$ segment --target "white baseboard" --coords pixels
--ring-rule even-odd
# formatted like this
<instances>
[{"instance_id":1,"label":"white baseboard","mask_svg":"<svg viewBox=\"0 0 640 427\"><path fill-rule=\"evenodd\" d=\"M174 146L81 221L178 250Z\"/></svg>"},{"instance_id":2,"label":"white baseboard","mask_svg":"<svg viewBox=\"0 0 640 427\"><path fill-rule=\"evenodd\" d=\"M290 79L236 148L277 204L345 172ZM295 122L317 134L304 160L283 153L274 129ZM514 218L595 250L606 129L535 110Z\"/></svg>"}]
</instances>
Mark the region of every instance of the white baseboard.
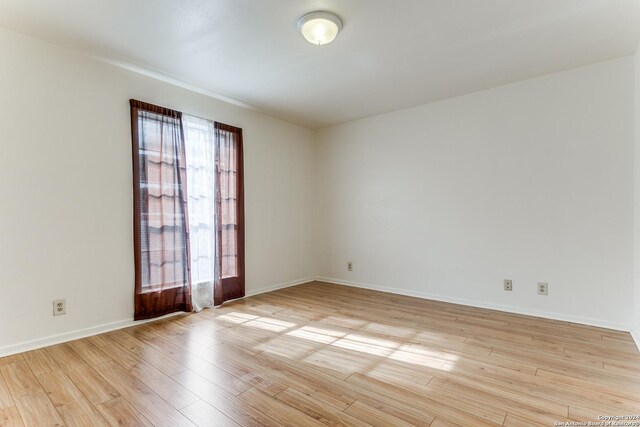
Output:
<instances>
[{"instance_id":1,"label":"white baseboard","mask_svg":"<svg viewBox=\"0 0 640 427\"><path fill-rule=\"evenodd\" d=\"M626 325L616 323L602 320L551 312L542 311L485 302L424 292L406 290L379 286L333 278L319 276L314 280L325 282L354 287L425 299L445 302L506 312L550 319L570 322L599 327L621 331L629 332L630 328ZM636 343L640 342L637 338Z\"/></svg>"},{"instance_id":2,"label":"white baseboard","mask_svg":"<svg viewBox=\"0 0 640 427\"><path fill-rule=\"evenodd\" d=\"M138 321L134 322L133 318L107 323L63 333L40 338L6 346L0 347L0 357L4 357L10 355L41 348L95 335L149 322L155 321L180 314L182 312L176 312L157 318Z\"/></svg>"},{"instance_id":3,"label":"white baseboard","mask_svg":"<svg viewBox=\"0 0 640 427\"><path fill-rule=\"evenodd\" d=\"M639 351L640 351L640 331L632 329L630 333Z\"/></svg>"},{"instance_id":4,"label":"white baseboard","mask_svg":"<svg viewBox=\"0 0 640 427\"><path fill-rule=\"evenodd\" d=\"M245 297L253 296L314 281L319 281L366 289L419 298L440 301L513 313L571 322L623 331L629 331L627 326L601 320L533 310L524 309L496 304L421 292L403 290L326 277L310 277L273 285L249 292ZM134 322L133 318L103 324L91 327L45 337L6 346L0 347L0 357L6 356L66 342L149 322L155 321L184 313L178 312L157 318ZM640 331L630 331L633 339L640 350Z\"/></svg>"},{"instance_id":5,"label":"white baseboard","mask_svg":"<svg viewBox=\"0 0 640 427\"><path fill-rule=\"evenodd\" d=\"M134 321L133 318L107 323L63 333L0 347L0 357L3 357L23 352L71 341L95 335L149 322L155 321L172 316L183 314L183 312L177 312L153 319ZM313 281L314 277L311 277L273 285L248 293L246 297L260 294L297 285Z\"/></svg>"},{"instance_id":6,"label":"white baseboard","mask_svg":"<svg viewBox=\"0 0 640 427\"><path fill-rule=\"evenodd\" d=\"M299 279L291 281L273 285L266 287L253 291L246 293L244 298L269 292L290 287L314 281L317 278L313 277L309 277L307 278Z\"/></svg>"}]
</instances>

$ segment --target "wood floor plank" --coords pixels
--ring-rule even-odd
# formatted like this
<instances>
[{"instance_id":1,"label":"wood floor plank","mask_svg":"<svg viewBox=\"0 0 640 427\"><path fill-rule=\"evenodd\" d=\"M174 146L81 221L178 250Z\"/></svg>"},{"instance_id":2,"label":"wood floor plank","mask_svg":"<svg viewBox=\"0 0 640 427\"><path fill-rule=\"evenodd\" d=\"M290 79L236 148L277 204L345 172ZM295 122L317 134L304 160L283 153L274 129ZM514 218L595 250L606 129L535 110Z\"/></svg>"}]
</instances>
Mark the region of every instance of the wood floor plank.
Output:
<instances>
[{"instance_id":1,"label":"wood floor plank","mask_svg":"<svg viewBox=\"0 0 640 427\"><path fill-rule=\"evenodd\" d=\"M488 408L492 408L526 418L553 425L554 421L563 419L562 415L552 412L544 405L540 405L535 401L530 400L525 396L513 393L501 395L501 398L497 399L492 389L485 389L485 385L471 381L466 383L461 383L436 377L429 383L428 387L440 389L457 397L468 397L478 404ZM563 413L569 412L562 405Z\"/></svg>"},{"instance_id":2,"label":"wood floor plank","mask_svg":"<svg viewBox=\"0 0 640 427\"><path fill-rule=\"evenodd\" d=\"M544 407L548 412L567 417L568 410L568 403L563 400L554 399L548 395L546 389L539 391L532 383L535 376L529 376L521 378L518 380L509 378L518 374L514 371L506 372L491 371L480 368L468 369L462 367L457 369L452 365L449 371L443 371L440 375L441 379L449 380L474 388L478 388L493 395L517 401L525 405L531 405L537 407ZM440 379L434 378L434 383Z\"/></svg>"},{"instance_id":3,"label":"wood floor plank","mask_svg":"<svg viewBox=\"0 0 640 427\"><path fill-rule=\"evenodd\" d=\"M232 394L239 394L254 386L272 396L282 391L288 387L288 381L282 381L282 376L269 377L250 363L238 359L235 347L231 347L225 344L217 345L213 348L199 349L187 348L178 350L171 348L172 344L159 337L155 337L149 342L174 353L180 353L179 357L185 365L216 382L225 386ZM218 374L207 373L208 369ZM225 376L227 380L220 378L220 376Z\"/></svg>"},{"instance_id":4,"label":"wood floor plank","mask_svg":"<svg viewBox=\"0 0 640 427\"><path fill-rule=\"evenodd\" d=\"M612 361L611 362L605 359L603 362L603 366L605 370L609 371L614 374L625 376L632 376L636 378L638 383L640 380L640 368L633 367L623 363Z\"/></svg>"},{"instance_id":5,"label":"wood floor plank","mask_svg":"<svg viewBox=\"0 0 640 427\"><path fill-rule=\"evenodd\" d=\"M155 426L189 426L194 425L189 420L176 409L154 392L141 381L135 378L121 366L114 361L110 361L95 367L102 377L106 380L134 407L147 419Z\"/></svg>"},{"instance_id":6,"label":"wood floor plank","mask_svg":"<svg viewBox=\"0 0 640 427\"><path fill-rule=\"evenodd\" d=\"M136 409L121 396L100 404L96 406L97 409L110 426L114 427L118 426L127 427L148 427L152 426Z\"/></svg>"},{"instance_id":7,"label":"wood floor plank","mask_svg":"<svg viewBox=\"0 0 640 427\"><path fill-rule=\"evenodd\" d=\"M104 363L110 360L110 357L106 354L99 348L86 339L82 339L69 342L69 346L82 358L83 358L86 363L91 366L99 364Z\"/></svg>"},{"instance_id":8,"label":"wood floor plank","mask_svg":"<svg viewBox=\"0 0 640 427\"><path fill-rule=\"evenodd\" d=\"M320 368L312 367L301 362L289 361L284 361L268 358L261 358L260 363L274 369L281 369L296 377L298 381L303 381L305 386L327 391L344 399L359 400L372 406L382 409L386 412L414 425L427 426L435 418L422 402L407 402L407 393L389 394L386 390L374 386L370 387L352 382L356 374L352 375L347 381L342 380L331 372L323 372Z\"/></svg>"},{"instance_id":9,"label":"wood floor plank","mask_svg":"<svg viewBox=\"0 0 640 427\"><path fill-rule=\"evenodd\" d=\"M398 427L412 427L412 425L383 411L365 404L359 401L355 401L352 405L347 408L344 412L374 427L384 427L392 425Z\"/></svg>"},{"instance_id":10,"label":"wood floor plank","mask_svg":"<svg viewBox=\"0 0 640 427\"><path fill-rule=\"evenodd\" d=\"M23 426L22 419L2 375L0 370L0 426Z\"/></svg>"},{"instance_id":11,"label":"wood floor plank","mask_svg":"<svg viewBox=\"0 0 640 427\"><path fill-rule=\"evenodd\" d=\"M241 400L236 396L229 393L222 388L210 381L192 371L188 370L174 375L174 379L198 396L204 401L242 426L252 427L263 426L276 426L280 425L276 421L257 409Z\"/></svg>"},{"instance_id":12,"label":"wood floor plank","mask_svg":"<svg viewBox=\"0 0 640 427\"><path fill-rule=\"evenodd\" d=\"M5 427L20 427L24 426L22 419L18 411L16 406L11 406L9 407L0 409L0 426Z\"/></svg>"},{"instance_id":13,"label":"wood floor plank","mask_svg":"<svg viewBox=\"0 0 640 427\"><path fill-rule=\"evenodd\" d=\"M525 418L512 414L507 414L506 418L503 425L506 427L528 427L538 425L546 425L540 421L539 423L533 420Z\"/></svg>"},{"instance_id":14,"label":"wood floor plank","mask_svg":"<svg viewBox=\"0 0 640 427\"><path fill-rule=\"evenodd\" d=\"M241 394L239 398L261 412L272 418L285 427L312 427L323 426L323 424L313 418L302 412L254 388L253 388Z\"/></svg>"},{"instance_id":15,"label":"wood floor plank","mask_svg":"<svg viewBox=\"0 0 640 427\"><path fill-rule=\"evenodd\" d=\"M125 347L129 352L146 361L167 375L170 376L187 368L167 355L153 347L141 342L122 330L108 332L106 336L116 342Z\"/></svg>"},{"instance_id":16,"label":"wood floor plank","mask_svg":"<svg viewBox=\"0 0 640 427\"><path fill-rule=\"evenodd\" d=\"M46 349L37 349L39 350L30 351L22 354L22 355L36 377L39 375L55 371L61 369L59 365L55 362L47 352Z\"/></svg>"},{"instance_id":17,"label":"wood floor plank","mask_svg":"<svg viewBox=\"0 0 640 427\"><path fill-rule=\"evenodd\" d=\"M368 424L348 414L343 412L338 408L324 403L311 396L306 395L292 388L288 388L276 396L277 400L281 401L320 422L326 425L333 426L355 426L366 427Z\"/></svg>"},{"instance_id":18,"label":"wood floor plank","mask_svg":"<svg viewBox=\"0 0 640 427\"><path fill-rule=\"evenodd\" d=\"M0 409L8 408L15 405L13 399L0 370Z\"/></svg>"},{"instance_id":19,"label":"wood floor plank","mask_svg":"<svg viewBox=\"0 0 640 427\"><path fill-rule=\"evenodd\" d=\"M47 348L47 352L51 356L88 400L95 405L108 401L119 396L119 393L90 366L67 344L61 344Z\"/></svg>"},{"instance_id":20,"label":"wood floor plank","mask_svg":"<svg viewBox=\"0 0 640 427\"><path fill-rule=\"evenodd\" d=\"M324 348L310 354L303 359L304 363L318 367L327 370L331 370L334 375L345 378L360 370L365 370L374 364L370 359L358 354L354 354L351 352L342 351L331 348Z\"/></svg>"},{"instance_id":21,"label":"wood floor plank","mask_svg":"<svg viewBox=\"0 0 640 427\"><path fill-rule=\"evenodd\" d=\"M64 372L60 370L50 372L41 374L37 376L38 380L68 427L94 426L99 427L108 425L104 419L94 407L77 388Z\"/></svg>"},{"instance_id":22,"label":"wood floor plank","mask_svg":"<svg viewBox=\"0 0 640 427\"><path fill-rule=\"evenodd\" d=\"M236 395L240 394L253 387L248 383L224 370L202 359L197 358L193 358L189 365L189 369L197 373L201 376L214 383L218 384L226 391L231 394Z\"/></svg>"},{"instance_id":23,"label":"wood floor plank","mask_svg":"<svg viewBox=\"0 0 640 427\"><path fill-rule=\"evenodd\" d=\"M23 352L23 354L19 354L7 356L0 358L0 366L6 365L18 362L19 361L24 361Z\"/></svg>"},{"instance_id":24,"label":"wood floor plank","mask_svg":"<svg viewBox=\"0 0 640 427\"><path fill-rule=\"evenodd\" d=\"M22 421L28 426L63 426L64 424L59 414L27 364L24 360L18 360L17 362L0 366L0 370L14 401Z\"/></svg>"},{"instance_id":25,"label":"wood floor plank","mask_svg":"<svg viewBox=\"0 0 640 427\"><path fill-rule=\"evenodd\" d=\"M443 403L436 397L435 399L428 395L428 391L425 385L423 393L417 393L413 391L404 391L400 388L392 384L368 376L368 375L357 373L349 377L348 381L359 385L364 388L377 393L394 396L400 401L412 407L419 408L427 408L428 414L422 414L421 420L431 422L435 417L439 416L466 424L478 426L482 426L493 425L494 423L481 417L487 414L483 410L479 415L474 407L469 413L465 411L466 407L456 406L456 401L447 401ZM368 399L364 402L372 406L375 401ZM395 415L398 417L415 424L413 421L406 420L403 415ZM398 413L386 409L384 411L393 415ZM390 402L391 406L398 406L398 403Z\"/></svg>"},{"instance_id":26,"label":"wood floor plank","mask_svg":"<svg viewBox=\"0 0 640 427\"><path fill-rule=\"evenodd\" d=\"M177 383L173 379L138 357L130 353L123 347L116 343L103 347L104 352L128 370L129 373L141 381L157 394L168 402L177 409L181 409L199 400L199 398Z\"/></svg>"},{"instance_id":27,"label":"wood floor plank","mask_svg":"<svg viewBox=\"0 0 640 427\"><path fill-rule=\"evenodd\" d=\"M426 390L424 393L428 398L438 403L452 407L459 411L465 412L484 419L490 422L501 425L504 422L507 412L501 409L498 409L492 406L483 404L474 400L474 396L462 395L457 395L432 386L427 386Z\"/></svg>"},{"instance_id":28,"label":"wood floor plank","mask_svg":"<svg viewBox=\"0 0 640 427\"><path fill-rule=\"evenodd\" d=\"M86 338L86 340L93 344L95 346L99 348L110 343L111 341L103 334L98 334L100 335L96 335Z\"/></svg>"},{"instance_id":29,"label":"wood floor plank","mask_svg":"<svg viewBox=\"0 0 640 427\"><path fill-rule=\"evenodd\" d=\"M238 424L236 423L230 418L202 400L198 400L198 401L182 409L181 412L191 420L195 425L206 427L238 427Z\"/></svg>"},{"instance_id":30,"label":"wood floor plank","mask_svg":"<svg viewBox=\"0 0 640 427\"><path fill-rule=\"evenodd\" d=\"M184 360L188 360L188 357L185 357L185 351L198 354L206 351L210 348L191 340L188 336L181 334L177 334L172 336L165 333L163 329L154 328L152 324L144 328L130 328L125 331L136 339L157 349L166 355L170 356L171 358L184 365Z\"/></svg>"},{"instance_id":31,"label":"wood floor plank","mask_svg":"<svg viewBox=\"0 0 640 427\"><path fill-rule=\"evenodd\" d=\"M465 427L460 425L440 418L436 418L430 426L431 427Z\"/></svg>"},{"instance_id":32,"label":"wood floor plank","mask_svg":"<svg viewBox=\"0 0 640 427\"><path fill-rule=\"evenodd\" d=\"M322 401L343 409L350 405L356 399L331 386L327 386L321 382L314 381L312 378L300 376L288 369L283 369L279 366L272 364L273 358L264 353L262 356L251 356L246 354L233 352L229 353L229 348L220 350L225 353L223 357L218 355L219 362L224 362L219 366L224 366L228 364L228 358L226 353L238 363L250 370L259 377L259 381L252 381L251 377L246 382L252 382L254 387L272 396L280 392L289 387L294 388L308 395L311 395ZM240 378L246 378L246 374L242 374ZM244 371L237 371L238 374Z\"/></svg>"}]
</instances>

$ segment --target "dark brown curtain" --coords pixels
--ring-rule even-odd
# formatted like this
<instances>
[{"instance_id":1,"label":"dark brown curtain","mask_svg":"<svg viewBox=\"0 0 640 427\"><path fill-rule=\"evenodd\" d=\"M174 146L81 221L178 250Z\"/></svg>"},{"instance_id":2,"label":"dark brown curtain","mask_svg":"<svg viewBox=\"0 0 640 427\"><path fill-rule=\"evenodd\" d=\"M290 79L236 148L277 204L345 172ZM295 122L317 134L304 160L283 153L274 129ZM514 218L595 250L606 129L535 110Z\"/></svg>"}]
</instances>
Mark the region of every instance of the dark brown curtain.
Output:
<instances>
[{"instance_id":1,"label":"dark brown curtain","mask_svg":"<svg viewBox=\"0 0 640 427\"><path fill-rule=\"evenodd\" d=\"M178 311L191 311L190 261L189 257L185 150L181 113L135 100L130 100L132 128L133 157L135 281L135 320L146 319Z\"/></svg>"},{"instance_id":2,"label":"dark brown curtain","mask_svg":"<svg viewBox=\"0 0 640 427\"><path fill-rule=\"evenodd\" d=\"M219 305L228 300L243 297L245 293L244 231L244 199L243 176L243 150L242 129L216 122L215 124L216 186L215 190L217 227L217 266L220 273L216 275L216 281L214 285L214 304Z\"/></svg>"}]
</instances>

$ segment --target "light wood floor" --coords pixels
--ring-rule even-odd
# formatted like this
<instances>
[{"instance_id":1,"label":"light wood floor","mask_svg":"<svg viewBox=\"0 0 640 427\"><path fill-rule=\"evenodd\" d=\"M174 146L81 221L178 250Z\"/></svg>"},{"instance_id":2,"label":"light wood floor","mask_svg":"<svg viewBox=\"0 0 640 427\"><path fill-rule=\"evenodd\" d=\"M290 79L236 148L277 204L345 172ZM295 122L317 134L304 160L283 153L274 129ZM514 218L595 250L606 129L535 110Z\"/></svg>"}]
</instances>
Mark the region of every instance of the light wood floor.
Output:
<instances>
[{"instance_id":1,"label":"light wood floor","mask_svg":"<svg viewBox=\"0 0 640 427\"><path fill-rule=\"evenodd\" d=\"M555 421L596 420L599 415L640 414L640 354L627 333L320 283L311 283L249 298L197 314L184 315L0 359L0 424L37 426L58 425L100 426L104 425L315 426L325 425L424 426L542 425L553 426Z\"/></svg>"}]
</instances>

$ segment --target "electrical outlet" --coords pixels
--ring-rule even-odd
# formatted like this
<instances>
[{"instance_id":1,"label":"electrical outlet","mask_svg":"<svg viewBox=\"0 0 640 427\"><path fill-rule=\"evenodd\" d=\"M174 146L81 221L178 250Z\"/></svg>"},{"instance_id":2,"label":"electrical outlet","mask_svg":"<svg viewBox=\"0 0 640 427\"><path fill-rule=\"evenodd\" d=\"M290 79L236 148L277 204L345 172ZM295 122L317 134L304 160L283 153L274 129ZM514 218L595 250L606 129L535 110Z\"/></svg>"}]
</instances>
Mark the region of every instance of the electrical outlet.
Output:
<instances>
[{"instance_id":1,"label":"electrical outlet","mask_svg":"<svg viewBox=\"0 0 640 427\"><path fill-rule=\"evenodd\" d=\"M507 291L512 291L512 280L508 279L505 279L504 282L504 290Z\"/></svg>"},{"instance_id":2,"label":"electrical outlet","mask_svg":"<svg viewBox=\"0 0 640 427\"><path fill-rule=\"evenodd\" d=\"M53 301L53 315L55 316L62 315L66 314L66 300L64 299L58 299Z\"/></svg>"},{"instance_id":3,"label":"electrical outlet","mask_svg":"<svg viewBox=\"0 0 640 427\"><path fill-rule=\"evenodd\" d=\"M353 262L347 262L347 270L349 271L353 271Z\"/></svg>"},{"instance_id":4,"label":"electrical outlet","mask_svg":"<svg viewBox=\"0 0 640 427\"><path fill-rule=\"evenodd\" d=\"M538 291L538 295L548 295L548 283L544 282L538 282L537 287Z\"/></svg>"}]
</instances>

